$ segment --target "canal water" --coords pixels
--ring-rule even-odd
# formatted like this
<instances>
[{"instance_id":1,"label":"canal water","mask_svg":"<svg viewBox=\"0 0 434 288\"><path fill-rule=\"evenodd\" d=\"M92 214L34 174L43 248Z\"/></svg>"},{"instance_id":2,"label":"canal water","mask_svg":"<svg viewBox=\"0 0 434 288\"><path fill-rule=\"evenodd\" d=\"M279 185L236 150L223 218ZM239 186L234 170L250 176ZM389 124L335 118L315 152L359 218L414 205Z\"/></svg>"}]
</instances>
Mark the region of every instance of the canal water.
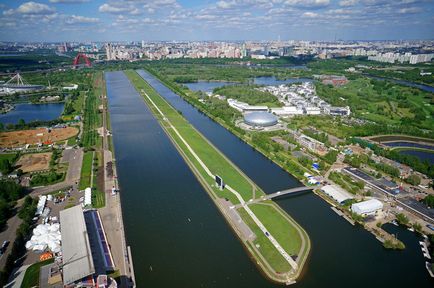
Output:
<instances>
[{"instance_id":1,"label":"canal water","mask_svg":"<svg viewBox=\"0 0 434 288\"><path fill-rule=\"evenodd\" d=\"M433 145L429 145L417 143L402 141L397 141L393 142L381 143L383 144L390 147L411 147L429 149L432 151L414 150L400 150L399 153L402 154L410 155L418 157L419 159L423 161L427 161L431 164L434 164L434 147Z\"/></svg>"},{"instance_id":2,"label":"canal water","mask_svg":"<svg viewBox=\"0 0 434 288\"><path fill-rule=\"evenodd\" d=\"M199 82L189 83L185 83L184 85L188 87L190 90L194 91L211 92L216 88L218 88L224 86L238 84L234 82L218 81L197 81Z\"/></svg>"},{"instance_id":3,"label":"canal water","mask_svg":"<svg viewBox=\"0 0 434 288\"><path fill-rule=\"evenodd\" d=\"M106 72L107 91L119 181L120 185L123 216L127 242L132 249L137 287L251 287L256 284L260 287L272 287L259 273L240 243L223 218L206 192L197 180L172 144L139 95L122 72Z\"/></svg>"},{"instance_id":4,"label":"canal water","mask_svg":"<svg viewBox=\"0 0 434 288\"><path fill-rule=\"evenodd\" d=\"M248 258L240 243L224 222L223 218L189 170L143 103L134 99L140 98L123 74L117 72L106 75L119 179L122 191L122 202L127 239L132 248L138 287L276 287L264 279ZM390 257L394 253L383 249L381 245L372 235L360 228L354 227L333 212L328 204L313 194L309 193L277 200L277 203L303 226L311 238L312 250L304 275L294 287L433 287L423 264L416 262L405 254L398 254L399 261ZM141 75L177 109L204 135L263 189L267 193L299 185L297 180L219 125L198 111L144 71L139 71Z\"/></svg>"},{"instance_id":5,"label":"canal water","mask_svg":"<svg viewBox=\"0 0 434 288\"><path fill-rule=\"evenodd\" d=\"M4 114L0 114L0 122L4 124L17 124L21 118L27 123L33 121L47 121L57 119L62 114L64 107L64 103L37 104L23 103L25 104L15 104L15 109L9 112Z\"/></svg>"}]
</instances>

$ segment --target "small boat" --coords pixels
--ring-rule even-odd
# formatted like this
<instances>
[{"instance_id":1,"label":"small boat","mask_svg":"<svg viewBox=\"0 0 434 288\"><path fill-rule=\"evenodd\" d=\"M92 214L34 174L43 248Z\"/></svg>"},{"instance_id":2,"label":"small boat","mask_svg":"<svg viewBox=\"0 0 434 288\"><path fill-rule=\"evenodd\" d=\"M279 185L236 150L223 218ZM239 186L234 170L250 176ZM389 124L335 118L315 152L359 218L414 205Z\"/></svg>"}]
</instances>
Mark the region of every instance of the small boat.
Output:
<instances>
[{"instance_id":1,"label":"small boat","mask_svg":"<svg viewBox=\"0 0 434 288\"><path fill-rule=\"evenodd\" d=\"M410 231L413 232L415 231L413 227L410 227L406 229Z\"/></svg>"},{"instance_id":2,"label":"small boat","mask_svg":"<svg viewBox=\"0 0 434 288\"><path fill-rule=\"evenodd\" d=\"M191 220L192 219L188 218L188 221L191 222Z\"/></svg>"},{"instance_id":3,"label":"small boat","mask_svg":"<svg viewBox=\"0 0 434 288\"><path fill-rule=\"evenodd\" d=\"M150 271L152 272L153 270L152 266L149 266Z\"/></svg>"}]
</instances>

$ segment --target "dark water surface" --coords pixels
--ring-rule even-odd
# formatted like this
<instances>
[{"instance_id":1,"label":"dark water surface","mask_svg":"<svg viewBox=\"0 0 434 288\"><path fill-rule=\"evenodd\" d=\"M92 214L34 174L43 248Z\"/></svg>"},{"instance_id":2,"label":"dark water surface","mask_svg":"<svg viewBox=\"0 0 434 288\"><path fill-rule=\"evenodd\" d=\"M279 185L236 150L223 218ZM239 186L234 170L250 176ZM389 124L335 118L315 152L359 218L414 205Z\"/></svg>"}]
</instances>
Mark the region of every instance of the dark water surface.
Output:
<instances>
[{"instance_id":1,"label":"dark water surface","mask_svg":"<svg viewBox=\"0 0 434 288\"><path fill-rule=\"evenodd\" d=\"M26 103L24 104L15 104L15 109L5 114L0 114L0 122L4 124L17 124L20 119L24 119L25 123L38 120L43 121L47 121L56 119L62 114L64 107L64 103L37 104L32 104Z\"/></svg>"},{"instance_id":2,"label":"dark water surface","mask_svg":"<svg viewBox=\"0 0 434 288\"><path fill-rule=\"evenodd\" d=\"M122 191L122 202L127 240L132 249L138 287L278 287L263 278L248 258L246 253L214 205L182 159L125 76L121 72L106 73L109 102L119 178ZM422 261L410 256L420 252L410 248L407 253L386 251L372 235L360 228L354 227L333 212L328 204L313 194L305 194L276 200L278 204L301 224L309 234L312 242L312 251L303 276L295 287L432 287L432 283ZM296 179L180 98L148 73L140 71L140 75L146 80L204 135L267 193L300 185Z\"/></svg>"},{"instance_id":3,"label":"dark water surface","mask_svg":"<svg viewBox=\"0 0 434 288\"><path fill-rule=\"evenodd\" d=\"M417 143L402 141L397 141L393 142L383 143L385 145L391 147L410 147L423 148L432 150L432 152L420 150L400 150L399 153L402 154L410 155L415 156L422 160L423 161L427 160L430 164L434 164L434 147L433 145L429 145Z\"/></svg>"}]
</instances>

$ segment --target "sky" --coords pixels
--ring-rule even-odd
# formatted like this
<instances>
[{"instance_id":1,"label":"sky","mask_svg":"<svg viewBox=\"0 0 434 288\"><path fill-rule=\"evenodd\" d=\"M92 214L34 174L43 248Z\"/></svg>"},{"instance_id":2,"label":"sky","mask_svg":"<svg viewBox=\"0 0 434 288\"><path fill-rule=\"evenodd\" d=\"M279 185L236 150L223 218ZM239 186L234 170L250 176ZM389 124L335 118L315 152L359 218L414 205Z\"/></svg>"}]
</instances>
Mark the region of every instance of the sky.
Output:
<instances>
[{"instance_id":1,"label":"sky","mask_svg":"<svg viewBox=\"0 0 434 288\"><path fill-rule=\"evenodd\" d=\"M275 40L279 39L284 40L387 40L434 39L434 0L222 0L218 1L178 0L36 0L32 1L12 0L0 0L0 41L113 41L196 40Z\"/></svg>"}]
</instances>

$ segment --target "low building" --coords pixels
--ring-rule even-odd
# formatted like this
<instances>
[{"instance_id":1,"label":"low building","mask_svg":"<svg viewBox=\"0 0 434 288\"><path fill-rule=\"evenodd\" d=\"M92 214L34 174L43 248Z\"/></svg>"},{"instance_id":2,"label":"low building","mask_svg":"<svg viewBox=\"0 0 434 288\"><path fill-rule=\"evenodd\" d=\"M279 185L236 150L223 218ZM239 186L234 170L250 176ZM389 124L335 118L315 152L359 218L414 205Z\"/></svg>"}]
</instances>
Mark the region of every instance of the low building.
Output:
<instances>
[{"instance_id":1,"label":"low building","mask_svg":"<svg viewBox=\"0 0 434 288\"><path fill-rule=\"evenodd\" d=\"M62 242L61 241L62 259L62 277L64 287L96 287L97 280L98 276L104 276L115 270L114 264L109 245L99 214L96 210L91 210L83 211L81 205L76 206L60 211L60 218ZM97 287L116 287L116 283L111 277L106 286L101 285Z\"/></svg>"},{"instance_id":2,"label":"low building","mask_svg":"<svg viewBox=\"0 0 434 288\"><path fill-rule=\"evenodd\" d=\"M326 185L321 188L321 191L340 204L344 204L345 202L349 200L354 199L353 195L348 192L340 187L336 185Z\"/></svg>"},{"instance_id":3,"label":"low building","mask_svg":"<svg viewBox=\"0 0 434 288\"><path fill-rule=\"evenodd\" d=\"M263 111L268 111L268 107L266 106L253 106L248 104L244 102L239 101L234 99L229 98L227 101L229 106L241 112Z\"/></svg>"},{"instance_id":4,"label":"low building","mask_svg":"<svg viewBox=\"0 0 434 288\"><path fill-rule=\"evenodd\" d=\"M307 107L303 108L305 114L310 115L320 115L321 113L321 109L318 107Z\"/></svg>"},{"instance_id":5,"label":"low building","mask_svg":"<svg viewBox=\"0 0 434 288\"><path fill-rule=\"evenodd\" d=\"M325 106L324 108L324 112L327 114L334 116L349 116L351 113L350 107L349 106L343 107Z\"/></svg>"},{"instance_id":6,"label":"low building","mask_svg":"<svg viewBox=\"0 0 434 288\"><path fill-rule=\"evenodd\" d=\"M375 215L380 211L383 209L383 203L380 201L376 199L372 199L368 200L357 203L352 204L351 209L353 212L357 214L362 216Z\"/></svg>"},{"instance_id":7,"label":"low building","mask_svg":"<svg viewBox=\"0 0 434 288\"><path fill-rule=\"evenodd\" d=\"M301 115L304 113L302 109L299 109L295 106L283 106L285 107L275 108L271 108L271 112L279 116L297 115Z\"/></svg>"},{"instance_id":8,"label":"low building","mask_svg":"<svg viewBox=\"0 0 434 288\"><path fill-rule=\"evenodd\" d=\"M62 238L63 276L64 286L73 285L83 280L86 281L95 273L95 268L93 259L87 230L81 206L77 205L77 206L60 211L61 234Z\"/></svg>"}]
</instances>

